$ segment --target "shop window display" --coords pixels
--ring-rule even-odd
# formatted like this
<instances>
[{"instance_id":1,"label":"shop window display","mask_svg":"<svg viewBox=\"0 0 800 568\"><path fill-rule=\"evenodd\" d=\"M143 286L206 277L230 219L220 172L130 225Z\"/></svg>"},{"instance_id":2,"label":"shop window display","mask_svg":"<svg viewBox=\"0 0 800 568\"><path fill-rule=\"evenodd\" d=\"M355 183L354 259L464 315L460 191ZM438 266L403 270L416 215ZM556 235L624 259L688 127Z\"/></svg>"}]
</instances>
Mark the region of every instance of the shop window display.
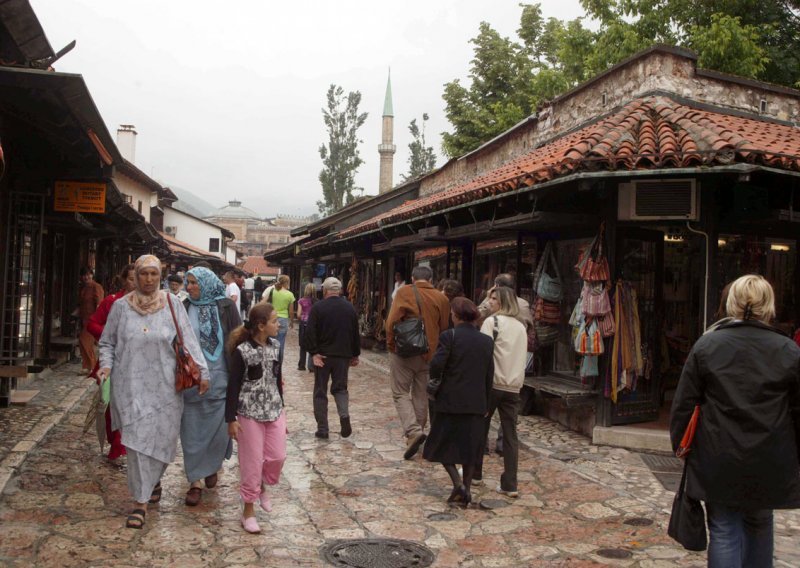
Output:
<instances>
[{"instance_id":1,"label":"shop window display","mask_svg":"<svg viewBox=\"0 0 800 568\"><path fill-rule=\"evenodd\" d=\"M447 278L447 246L440 246L421 250L414 253L414 265L428 266L433 272L432 283L434 286L442 279Z\"/></svg>"},{"instance_id":2,"label":"shop window display","mask_svg":"<svg viewBox=\"0 0 800 568\"><path fill-rule=\"evenodd\" d=\"M493 286L495 277L501 273L510 273L517 279L517 247L518 243L517 238L509 239L495 240L477 243L475 254L475 279L473 289L473 300L479 305L485 298L486 292Z\"/></svg>"}]
</instances>

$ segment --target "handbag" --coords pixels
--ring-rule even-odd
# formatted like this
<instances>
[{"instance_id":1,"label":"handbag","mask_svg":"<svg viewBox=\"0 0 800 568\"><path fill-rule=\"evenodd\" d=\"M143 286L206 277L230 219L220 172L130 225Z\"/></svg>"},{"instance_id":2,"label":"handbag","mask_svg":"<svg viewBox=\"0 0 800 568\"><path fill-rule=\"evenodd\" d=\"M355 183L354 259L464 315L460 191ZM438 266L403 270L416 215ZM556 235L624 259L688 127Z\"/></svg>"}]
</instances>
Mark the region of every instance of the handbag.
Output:
<instances>
[{"instance_id":1,"label":"handbag","mask_svg":"<svg viewBox=\"0 0 800 568\"><path fill-rule=\"evenodd\" d=\"M444 372L447 368L450 359L450 355L452 351L452 347L455 343L454 338L455 338L454 327L449 330L451 333L451 349L447 357L442 374L438 376L429 375L429 377L426 389L430 399L434 400L440 389L444 376Z\"/></svg>"},{"instance_id":2,"label":"handbag","mask_svg":"<svg viewBox=\"0 0 800 568\"><path fill-rule=\"evenodd\" d=\"M411 285L414 293L419 313L419 317L410 317L394 324L393 329L395 340L396 354L403 358L407 358L428 353L429 349L428 339L427 339L418 290L414 284Z\"/></svg>"},{"instance_id":3,"label":"handbag","mask_svg":"<svg viewBox=\"0 0 800 568\"><path fill-rule=\"evenodd\" d=\"M701 502L688 496L685 490L688 463L685 463L681 480L673 502L668 528L668 535L688 550L695 551L704 551L707 547L707 541L705 512Z\"/></svg>"},{"instance_id":4,"label":"handbag","mask_svg":"<svg viewBox=\"0 0 800 568\"><path fill-rule=\"evenodd\" d=\"M600 355L604 353L604 346L603 339L595 319L591 317L590 321L584 321L581 325L574 345L576 353L583 355Z\"/></svg>"},{"instance_id":5,"label":"handbag","mask_svg":"<svg viewBox=\"0 0 800 568\"><path fill-rule=\"evenodd\" d=\"M536 336L539 345L550 345L557 342L560 334L559 329L557 326L540 322L535 322L534 325Z\"/></svg>"},{"instance_id":6,"label":"handbag","mask_svg":"<svg viewBox=\"0 0 800 568\"><path fill-rule=\"evenodd\" d=\"M585 281L583 287L581 296L582 298L582 309L584 314L588 316L601 316L611 311L611 306L609 297L604 282L591 282Z\"/></svg>"},{"instance_id":7,"label":"handbag","mask_svg":"<svg viewBox=\"0 0 800 568\"><path fill-rule=\"evenodd\" d=\"M545 249L541 262L541 270L537 286L537 296L542 298L551 302L560 302L563 296L562 284L558 267L554 256L552 242L548 242ZM547 271L548 263L552 266L555 276L551 276Z\"/></svg>"},{"instance_id":8,"label":"handbag","mask_svg":"<svg viewBox=\"0 0 800 568\"><path fill-rule=\"evenodd\" d=\"M598 318L598 324L602 337L606 338L614 336L616 332L616 327L614 317L611 311L607 313Z\"/></svg>"},{"instance_id":9,"label":"handbag","mask_svg":"<svg viewBox=\"0 0 800 568\"><path fill-rule=\"evenodd\" d=\"M539 321L545 323L558 324L560 320L560 305L557 303L548 301L541 297L538 296L534 304L534 321Z\"/></svg>"},{"instance_id":10,"label":"handbag","mask_svg":"<svg viewBox=\"0 0 800 568\"><path fill-rule=\"evenodd\" d=\"M576 265L576 269L583 280L593 282L610 280L610 272L608 262L603 251L605 224L603 221L600 226L599 232Z\"/></svg>"},{"instance_id":11,"label":"handbag","mask_svg":"<svg viewBox=\"0 0 800 568\"><path fill-rule=\"evenodd\" d=\"M199 385L201 373L199 368L194 360L184 345L181 331L174 310L171 300L168 293L167 299L172 317L177 333L173 343L173 347L176 357L176 369L175 384L176 392L182 392L182 391Z\"/></svg>"}]
</instances>

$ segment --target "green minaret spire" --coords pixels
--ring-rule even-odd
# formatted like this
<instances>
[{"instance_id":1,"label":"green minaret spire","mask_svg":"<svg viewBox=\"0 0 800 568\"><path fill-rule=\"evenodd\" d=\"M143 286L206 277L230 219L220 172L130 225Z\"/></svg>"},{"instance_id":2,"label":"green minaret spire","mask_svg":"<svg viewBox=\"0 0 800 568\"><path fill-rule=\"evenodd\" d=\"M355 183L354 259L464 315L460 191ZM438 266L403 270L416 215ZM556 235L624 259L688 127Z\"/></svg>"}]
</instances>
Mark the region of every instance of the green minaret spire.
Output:
<instances>
[{"instance_id":1,"label":"green minaret spire","mask_svg":"<svg viewBox=\"0 0 800 568\"><path fill-rule=\"evenodd\" d=\"M387 84L385 98L384 108L383 112L383 116L393 116L392 96L391 89L391 71L389 68L389 76L387 80Z\"/></svg>"}]
</instances>

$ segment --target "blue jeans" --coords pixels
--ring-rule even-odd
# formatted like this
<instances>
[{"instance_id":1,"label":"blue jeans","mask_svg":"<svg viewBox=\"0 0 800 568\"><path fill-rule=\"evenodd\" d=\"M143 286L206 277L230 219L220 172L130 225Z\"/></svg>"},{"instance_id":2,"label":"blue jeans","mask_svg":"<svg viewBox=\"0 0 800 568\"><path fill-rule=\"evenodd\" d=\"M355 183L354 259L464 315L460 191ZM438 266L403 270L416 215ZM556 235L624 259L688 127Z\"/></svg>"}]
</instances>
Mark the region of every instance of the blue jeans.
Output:
<instances>
[{"instance_id":1,"label":"blue jeans","mask_svg":"<svg viewBox=\"0 0 800 568\"><path fill-rule=\"evenodd\" d=\"M283 318L279 317L278 319L279 327L277 339L280 344L280 357L281 363L283 360L286 337L288 332L289 322L289 318Z\"/></svg>"},{"instance_id":2,"label":"blue jeans","mask_svg":"<svg viewBox=\"0 0 800 568\"><path fill-rule=\"evenodd\" d=\"M773 511L769 509L743 510L713 503L706 503L709 530L708 567L713 568L727 568L748 567L769 568L773 566Z\"/></svg>"}]
</instances>

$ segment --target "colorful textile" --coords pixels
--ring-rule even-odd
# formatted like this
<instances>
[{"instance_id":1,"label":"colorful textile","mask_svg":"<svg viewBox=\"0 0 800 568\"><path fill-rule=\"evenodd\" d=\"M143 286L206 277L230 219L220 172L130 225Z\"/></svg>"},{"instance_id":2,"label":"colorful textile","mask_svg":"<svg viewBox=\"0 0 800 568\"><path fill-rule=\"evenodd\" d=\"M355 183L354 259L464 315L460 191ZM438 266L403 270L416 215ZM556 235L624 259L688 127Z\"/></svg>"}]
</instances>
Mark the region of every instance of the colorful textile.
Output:
<instances>
[{"instance_id":1,"label":"colorful textile","mask_svg":"<svg viewBox=\"0 0 800 568\"><path fill-rule=\"evenodd\" d=\"M203 267L196 267L189 270L187 274L191 274L197 280L200 291L200 297L196 300L189 297L190 304L197 306L199 323L199 341L206 359L210 362L218 360L223 351L223 332L220 320L217 301L225 298L225 284L210 270ZM184 285L189 285L187 280Z\"/></svg>"}]
</instances>

